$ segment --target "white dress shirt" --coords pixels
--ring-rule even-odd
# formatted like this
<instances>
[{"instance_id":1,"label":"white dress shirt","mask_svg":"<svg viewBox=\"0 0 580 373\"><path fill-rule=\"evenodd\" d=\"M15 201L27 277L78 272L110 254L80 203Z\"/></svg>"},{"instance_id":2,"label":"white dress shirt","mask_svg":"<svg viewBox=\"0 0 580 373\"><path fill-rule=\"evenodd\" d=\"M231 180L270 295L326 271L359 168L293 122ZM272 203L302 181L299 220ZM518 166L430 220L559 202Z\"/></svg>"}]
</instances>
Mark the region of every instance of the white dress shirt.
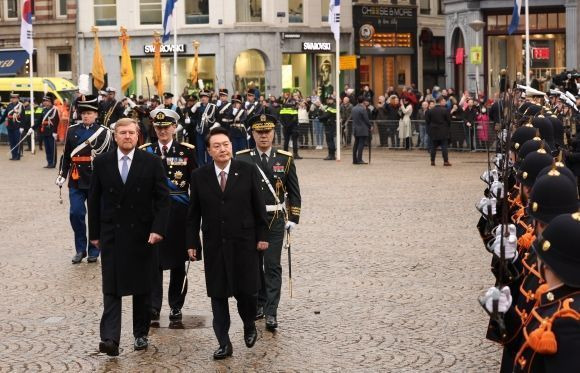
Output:
<instances>
[{"instance_id":1,"label":"white dress shirt","mask_svg":"<svg viewBox=\"0 0 580 373\"><path fill-rule=\"evenodd\" d=\"M225 171L226 181L228 179L231 163L231 159L223 170L221 169L214 163L214 166L216 174L218 180L218 184L220 184L220 173L223 171Z\"/></svg>"},{"instance_id":2,"label":"white dress shirt","mask_svg":"<svg viewBox=\"0 0 580 373\"><path fill-rule=\"evenodd\" d=\"M163 145L160 141L159 144L159 148L161 153L163 154L163 149L162 151L163 146L166 146L167 148L167 153L168 153L172 146L173 140L173 138L167 145ZM168 155L166 154L165 154L166 156Z\"/></svg>"},{"instance_id":3,"label":"white dress shirt","mask_svg":"<svg viewBox=\"0 0 580 373\"><path fill-rule=\"evenodd\" d=\"M260 160L262 159L262 154L266 154L266 161L270 162L269 161L272 153L272 148L269 149L265 152L260 151L257 147L256 150L257 150Z\"/></svg>"},{"instance_id":4,"label":"white dress shirt","mask_svg":"<svg viewBox=\"0 0 580 373\"><path fill-rule=\"evenodd\" d=\"M118 147L117 149L118 167L120 176L122 173L123 157L126 155L122 153ZM134 149L128 154L127 155L128 158L127 162L128 166L128 170L130 171L132 160L134 155L135 149Z\"/></svg>"}]
</instances>

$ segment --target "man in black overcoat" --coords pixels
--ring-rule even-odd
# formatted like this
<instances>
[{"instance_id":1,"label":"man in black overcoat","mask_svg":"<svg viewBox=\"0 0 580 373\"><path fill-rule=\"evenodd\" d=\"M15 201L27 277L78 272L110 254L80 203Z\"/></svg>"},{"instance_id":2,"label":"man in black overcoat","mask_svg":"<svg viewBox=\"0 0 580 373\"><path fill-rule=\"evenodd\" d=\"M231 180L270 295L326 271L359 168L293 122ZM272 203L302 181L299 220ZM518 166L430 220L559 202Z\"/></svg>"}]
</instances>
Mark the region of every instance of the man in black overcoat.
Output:
<instances>
[{"instance_id":1,"label":"man in black overcoat","mask_svg":"<svg viewBox=\"0 0 580 373\"><path fill-rule=\"evenodd\" d=\"M123 118L117 122L115 129L115 139L117 143L117 149L98 156L93 162L93 174L89 191L88 206L89 236L90 242L100 249L102 261L102 286L104 301L104 310L101 321L99 350L111 356L118 356L121 325L122 296L133 295L133 332L135 339L134 347L137 351L147 348L151 305L150 297L153 279L157 277L156 258L156 251L152 245L161 241L165 235L170 206L169 190L166 184L166 175L160 158L155 155L135 149L138 139L138 125L133 119Z\"/></svg>"},{"instance_id":2,"label":"man in black overcoat","mask_svg":"<svg viewBox=\"0 0 580 373\"><path fill-rule=\"evenodd\" d=\"M438 100L438 105L428 110L425 116L425 120L429 137L431 140L431 165L435 167L435 159L437 148L441 147L442 154L444 161L444 166L452 166L448 159L448 140L450 132L451 119L450 114L446 107L446 102L445 98L441 97Z\"/></svg>"},{"instance_id":3,"label":"man in black overcoat","mask_svg":"<svg viewBox=\"0 0 580 373\"><path fill-rule=\"evenodd\" d=\"M206 140L206 147L214 162L197 169L192 174L190 181L190 203L187 222L189 255L192 260L200 259L203 254L207 293L211 300L213 316L213 327L220 346L213 354L214 359L223 359L232 355L233 349L228 334L230 323L228 298L232 296L236 297L238 310L244 324L244 340L247 347L252 347L257 339L255 317L260 280L259 265L259 251L268 249L267 234L267 216L256 167L250 164L232 159L232 146L228 131L220 126L211 130ZM200 228L203 235L203 244L200 236Z\"/></svg>"}]
</instances>

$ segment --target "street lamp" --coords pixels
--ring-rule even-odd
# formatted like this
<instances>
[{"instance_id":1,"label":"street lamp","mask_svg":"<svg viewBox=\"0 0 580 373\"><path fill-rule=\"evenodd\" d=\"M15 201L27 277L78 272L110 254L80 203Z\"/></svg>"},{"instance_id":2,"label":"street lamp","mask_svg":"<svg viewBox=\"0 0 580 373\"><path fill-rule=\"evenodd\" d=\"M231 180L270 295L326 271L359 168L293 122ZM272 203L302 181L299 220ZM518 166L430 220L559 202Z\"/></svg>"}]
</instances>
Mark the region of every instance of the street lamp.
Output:
<instances>
[{"instance_id":1,"label":"street lamp","mask_svg":"<svg viewBox=\"0 0 580 373\"><path fill-rule=\"evenodd\" d=\"M476 40L475 42L476 46L479 46L479 32L483 29L486 24L486 23L480 20L475 20L467 24L471 27L470 28L474 30L476 34ZM476 70L476 77L475 81L476 85L476 96L478 99L479 75L479 64L475 64Z\"/></svg>"}]
</instances>

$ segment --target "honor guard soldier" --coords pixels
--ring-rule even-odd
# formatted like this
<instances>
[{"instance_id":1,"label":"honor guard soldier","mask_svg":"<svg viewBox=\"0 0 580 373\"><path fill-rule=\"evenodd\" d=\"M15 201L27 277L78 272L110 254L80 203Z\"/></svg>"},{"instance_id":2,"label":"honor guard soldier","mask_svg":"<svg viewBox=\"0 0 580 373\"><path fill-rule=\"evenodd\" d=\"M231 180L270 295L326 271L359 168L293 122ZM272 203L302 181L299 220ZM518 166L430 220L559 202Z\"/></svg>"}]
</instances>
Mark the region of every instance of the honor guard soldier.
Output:
<instances>
[{"instance_id":1,"label":"honor guard soldier","mask_svg":"<svg viewBox=\"0 0 580 373\"><path fill-rule=\"evenodd\" d=\"M200 101L191 108L192 117L191 118L192 126L195 130L196 134L195 137L197 156L197 161L200 166L210 163L211 159L206 149L205 143L205 139L210 129L215 123L216 105L210 102L210 93L204 90L199 93Z\"/></svg>"},{"instance_id":2,"label":"honor guard soldier","mask_svg":"<svg viewBox=\"0 0 580 373\"><path fill-rule=\"evenodd\" d=\"M0 123L7 119L6 123L8 135L9 144L11 151L11 156L10 160L20 160L20 149L16 146L20 140L21 135L24 130L21 123L24 112L23 104L20 101L20 95L17 93L11 93L10 98L10 102L1 116L0 114Z\"/></svg>"},{"instance_id":3,"label":"honor guard soldier","mask_svg":"<svg viewBox=\"0 0 580 373\"><path fill-rule=\"evenodd\" d=\"M124 110L125 110L121 101L116 100L115 96L116 94L116 89L112 87L107 87L105 91L107 95L103 105L102 112L100 112L102 125L112 129L114 129L110 127L120 119L124 117Z\"/></svg>"},{"instance_id":4,"label":"honor guard soldier","mask_svg":"<svg viewBox=\"0 0 580 373\"><path fill-rule=\"evenodd\" d=\"M247 89L246 96L247 101L245 103L244 108L246 112L246 120L248 120L254 116L264 114L266 109L258 102L259 97L256 97L256 93L258 91L253 84L249 84ZM251 134L251 127L250 123L245 123L245 127L250 133L248 134L249 140L248 147L252 149L256 145L253 138Z\"/></svg>"},{"instance_id":5,"label":"honor guard soldier","mask_svg":"<svg viewBox=\"0 0 580 373\"><path fill-rule=\"evenodd\" d=\"M217 111L215 116L216 120L216 124L221 126L229 130L231 122L231 117L230 113L232 108L232 103L228 102L228 90L224 88L219 90L219 98L216 104L216 109Z\"/></svg>"},{"instance_id":6,"label":"honor guard soldier","mask_svg":"<svg viewBox=\"0 0 580 373\"><path fill-rule=\"evenodd\" d=\"M277 311L280 298L282 281L281 253L285 232L290 233L299 221L301 206L300 190L294 161L291 153L273 148L274 132L276 119L269 115L264 114L252 117L248 122L252 124L252 132L257 148L237 152L236 159L253 164L258 170L259 182L266 205L269 221L269 229L268 234L269 248L260 256L261 284L261 288L258 297L257 319L266 316L266 328L271 331L277 328Z\"/></svg>"},{"instance_id":7,"label":"honor guard soldier","mask_svg":"<svg viewBox=\"0 0 580 373\"><path fill-rule=\"evenodd\" d=\"M242 98L239 94L233 96L229 108L225 111L223 115L220 115L221 119L221 126L228 129L231 138L233 150L234 153L248 148L248 132L245 123L247 118L245 109L243 107Z\"/></svg>"},{"instance_id":8,"label":"honor guard soldier","mask_svg":"<svg viewBox=\"0 0 580 373\"><path fill-rule=\"evenodd\" d=\"M78 109L82 119L81 123L70 126L67 133L63 154L60 161L59 174L55 182L60 189L68 178L70 209L70 221L74 233L76 254L72 259L72 264L79 264L87 254L87 243L88 245L88 262L96 262L99 255L99 249L88 242L86 225L85 221L86 207L92 172L92 162L96 155L103 153L109 150L112 138L112 134L107 127L100 125L97 120L98 116L98 102L95 96L88 95L78 101Z\"/></svg>"},{"instance_id":9,"label":"honor guard soldier","mask_svg":"<svg viewBox=\"0 0 580 373\"><path fill-rule=\"evenodd\" d=\"M44 168L54 168L56 164L56 142L58 138L57 129L58 131L59 117L59 113L54 104L54 97L52 94L48 94L43 97L43 109L40 117L33 128L34 130L38 130L41 137L41 141L43 141L46 154L47 164Z\"/></svg>"},{"instance_id":10,"label":"honor guard soldier","mask_svg":"<svg viewBox=\"0 0 580 373\"><path fill-rule=\"evenodd\" d=\"M181 309L183 306L188 286L183 287L186 274L184 265L187 260L186 235L185 217L187 213L189 198L188 192L191 172L197 167L194 146L187 143L180 143L173 139L180 116L175 111L163 108L157 108L150 113L158 142L145 144L138 148L160 156L165 169L171 200L171 209L167 233L163 240L157 245L159 262L158 276L153 285L151 304L151 323L158 323L163 297L163 270L170 270L170 279L168 293L168 298L170 309L169 319L172 324L182 321Z\"/></svg>"},{"instance_id":11,"label":"honor guard soldier","mask_svg":"<svg viewBox=\"0 0 580 373\"><path fill-rule=\"evenodd\" d=\"M523 331L525 340L515 359L514 372L567 372L576 371L580 365L580 299L580 252L579 248L580 236L580 211L572 214L560 215L552 220L542 234L534 243L534 249L538 258L538 270L546 284L538 290L536 305L532 310Z\"/></svg>"},{"instance_id":12,"label":"honor guard soldier","mask_svg":"<svg viewBox=\"0 0 580 373\"><path fill-rule=\"evenodd\" d=\"M332 96L327 96L327 105L323 108L324 112L319 119L323 123L326 139L328 150L328 156L323 160L336 160L336 146L335 142L336 136L336 115L337 111L336 107L335 98Z\"/></svg>"},{"instance_id":13,"label":"honor guard soldier","mask_svg":"<svg viewBox=\"0 0 580 373\"><path fill-rule=\"evenodd\" d=\"M164 102L162 108L168 109L174 111L181 118L182 114L181 110L178 105L176 105L173 101L174 95L170 92L166 92L163 94Z\"/></svg>"}]
</instances>

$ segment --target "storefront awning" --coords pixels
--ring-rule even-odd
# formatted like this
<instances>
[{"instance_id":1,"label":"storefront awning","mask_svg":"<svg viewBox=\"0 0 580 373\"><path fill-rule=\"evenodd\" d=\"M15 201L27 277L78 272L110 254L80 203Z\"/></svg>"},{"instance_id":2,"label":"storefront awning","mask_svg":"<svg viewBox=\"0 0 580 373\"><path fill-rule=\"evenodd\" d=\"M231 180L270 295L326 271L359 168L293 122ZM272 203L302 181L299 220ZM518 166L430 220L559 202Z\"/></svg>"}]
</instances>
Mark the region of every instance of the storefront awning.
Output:
<instances>
[{"instance_id":1,"label":"storefront awning","mask_svg":"<svg viewBox=\"0 0 580 373\"><path fill-rule=\"evenodd\" d=\"M29 56L27 52L23 50L0 50L0 76L16 76L17 74L27 62Z\"/></svg>"}]
</instances>

